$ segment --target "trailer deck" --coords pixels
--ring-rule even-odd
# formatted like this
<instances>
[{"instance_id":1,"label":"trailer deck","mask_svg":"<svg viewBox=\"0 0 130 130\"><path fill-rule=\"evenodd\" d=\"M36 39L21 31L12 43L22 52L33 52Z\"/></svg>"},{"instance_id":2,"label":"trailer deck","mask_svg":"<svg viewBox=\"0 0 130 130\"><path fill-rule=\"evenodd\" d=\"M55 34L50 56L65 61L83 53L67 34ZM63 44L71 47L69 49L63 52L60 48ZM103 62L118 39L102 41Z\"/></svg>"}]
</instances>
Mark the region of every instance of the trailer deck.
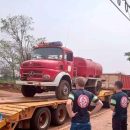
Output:
<instances>
[{"instance_id":1,"label":"trailer deck","mask_svg":"<svg viewBox=\"0 0 130 130\"><path fill-rule=\"evenodd\" d=\"M37 96L29 98L25 97L1 97L0 100L0 112L3 116L3 120L1 121L0 122L0 130L15 130L16 126L22 122L23 122L24 125L27 124L27 120L30 120L33 116L36 110L41 108L45 108L45 107L49 108L50 112L57 109L59 105L65 105L66 101L67 100L60 100L56 99L54 95L47 95L45 96ZM101 90L98 96L103 102L109 102L109 98L113 93L112 91L108 90ZM29 122L28 123L29 125Z\"/></svg>"},{"instance_id":2,"label":"trailer deck","mask_svg":"<svg viewBox=\"0 0 130 130\"><path fill-rule=\"evenodd\" d=\"M58 100L54 98L45 99L45 97L37 97L29 98L19 97L17 98L18 97L14 98L16 99L13 98L9 99L5 98L2 100L0 100L0 111L3 116L3 119L4 120L0 121L0 129L3 130L14 130L18 123L18 122L32 118L34 112L37 108L46 107L51 107L55 109L56 107L57 109L57 106L66 102L66 100ZM15 100L11 100L13 99L14 99Z\"/></svg>"}]
</instances>

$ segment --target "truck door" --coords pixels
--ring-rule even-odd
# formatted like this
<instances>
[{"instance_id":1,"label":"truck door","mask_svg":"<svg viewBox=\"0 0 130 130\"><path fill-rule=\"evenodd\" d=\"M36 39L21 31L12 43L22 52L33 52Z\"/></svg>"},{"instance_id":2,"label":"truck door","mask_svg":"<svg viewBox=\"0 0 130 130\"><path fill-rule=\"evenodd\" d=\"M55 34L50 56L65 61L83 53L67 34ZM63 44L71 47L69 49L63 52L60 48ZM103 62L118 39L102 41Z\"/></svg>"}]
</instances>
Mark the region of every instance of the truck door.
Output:
<instances>
[{"instance_id":1,"label":"truck door","mask_svg":"<svg viewBox=\"0 0 130 130\"><path fill-rule=\"evenodd\" d=\"M72 78L73 76L73 53L71 52L66 52L64 56L64 64L65 72L69 73Z\"/></svg>"}]
</instances>

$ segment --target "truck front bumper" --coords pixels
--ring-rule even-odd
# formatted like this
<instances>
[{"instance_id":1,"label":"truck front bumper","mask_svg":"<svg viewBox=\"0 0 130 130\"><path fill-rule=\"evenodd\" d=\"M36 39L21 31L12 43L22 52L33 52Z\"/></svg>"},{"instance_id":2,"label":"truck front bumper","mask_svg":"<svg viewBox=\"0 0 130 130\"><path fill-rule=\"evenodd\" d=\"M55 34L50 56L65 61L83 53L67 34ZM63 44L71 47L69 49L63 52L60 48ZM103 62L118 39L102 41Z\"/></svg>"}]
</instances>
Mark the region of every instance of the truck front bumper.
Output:
<instances>
[{"instance_id":1,"label":"truck front bumper","mask_svg":"<svg viewBox=\"0 0 130 130\"><path fill-rule=\"evenodd\" d=\"M16 81L16 84L21 85L35 86L58 86L57 82L53 81L54 82L46 82L32 81Z\"/></svg>"}]
</instances>

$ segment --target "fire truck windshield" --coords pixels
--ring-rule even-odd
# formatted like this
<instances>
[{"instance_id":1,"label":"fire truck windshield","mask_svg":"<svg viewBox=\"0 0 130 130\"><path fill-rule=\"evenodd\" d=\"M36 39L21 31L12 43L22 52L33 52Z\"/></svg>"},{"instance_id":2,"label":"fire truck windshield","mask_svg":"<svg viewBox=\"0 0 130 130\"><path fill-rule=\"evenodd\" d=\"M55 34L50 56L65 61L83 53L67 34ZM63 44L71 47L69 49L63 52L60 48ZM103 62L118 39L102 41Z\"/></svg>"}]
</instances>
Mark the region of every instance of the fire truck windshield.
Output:
<instances>
[{"instance_id":1,"label":"fire truck windshield","mask_svg":"<svg viewBox=\"0 0 130 130\"><path fill-rule=\"evenodd\" d=\"M38 48L34 49L31 55L31 59L47 59L52 60L50 59L55 60L61 60L63 57L63 52L61 48Z\"/></svg>"}]
</instances>

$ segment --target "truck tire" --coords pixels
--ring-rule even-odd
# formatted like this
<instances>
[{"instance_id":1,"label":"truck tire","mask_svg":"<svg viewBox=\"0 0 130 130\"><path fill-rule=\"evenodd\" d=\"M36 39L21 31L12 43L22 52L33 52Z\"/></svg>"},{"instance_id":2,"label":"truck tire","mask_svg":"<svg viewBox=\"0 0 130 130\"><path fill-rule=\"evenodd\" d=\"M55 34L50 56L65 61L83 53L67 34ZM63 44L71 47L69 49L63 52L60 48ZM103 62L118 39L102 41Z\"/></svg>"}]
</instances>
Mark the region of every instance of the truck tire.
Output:
<instances>
[{"instance_id":1,"label":"truck tire","mask_svg":"<svg viewBox=\"0 0 130 130\"><path fill-rule=\"evenodd\" d=\"M46 108L41 108L35 111L35 112L30 122L30 124L31 130L47 130L50 125L51 119L51 113L49 109L50 108L44 107Z\"/></svg>"},{"instance_id":2,"label":"truck tire","mask_svg":"<svg viewBox=\"0 0 130 130\"><path fill-rule=\"evenodd\" d=\"M21 88L21 93L22 91L23 96L28 97L32 97L36 94L36 90L34 86L27 86L23 85Z\"/></svg>"},{"instance_id":3,"label":"truck tire","mask_svg":"<svg viewBox=\"0 0 130 130\"><path fill-rule=\"evenodd\" d=\"M56 96L56 98L61 99L67 99L70 92L70 86L69 82L65 80L61 80L61 81L58 87L56 87L56 92L55 90Z\"/></svg>"},{"instance_id":4,"label":"truck tire","mask_svg":"<svg viewBox=\"0 0 130 130\"><path fill-rule=\"evenodd\" d=\"M66 107L63 103L62 105L58 105L58 107L52 111L52 124L55 125L61 125L65 122L67 115Z\"/></svg>"}]
</instances>

